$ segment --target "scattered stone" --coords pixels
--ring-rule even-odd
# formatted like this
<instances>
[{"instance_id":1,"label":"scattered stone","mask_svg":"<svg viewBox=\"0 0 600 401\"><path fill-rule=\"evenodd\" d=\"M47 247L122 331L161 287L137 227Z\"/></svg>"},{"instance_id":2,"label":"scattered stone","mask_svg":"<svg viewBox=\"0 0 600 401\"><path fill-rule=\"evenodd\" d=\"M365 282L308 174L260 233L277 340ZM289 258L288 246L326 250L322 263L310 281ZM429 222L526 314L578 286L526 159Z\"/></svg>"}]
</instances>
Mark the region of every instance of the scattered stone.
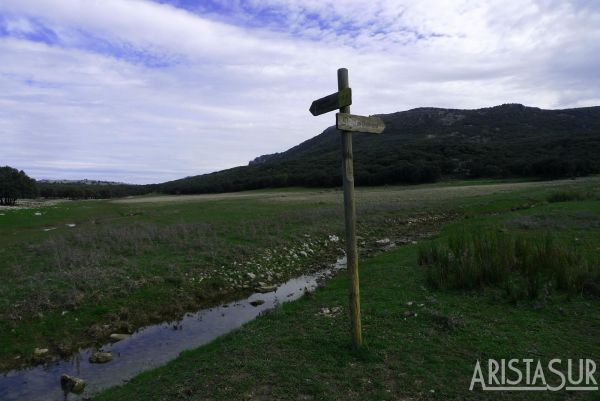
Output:
<instances>
[{"instance_id":1,"label":"scattered stone","mask_svg":"<svg viewBox=\"0 0 600 401\"><path fill-rule=\"evenodd\" d=\"M412 301L410 301L406 303L407 306L411 306L415 303Z\"/></svg>"},{"instance_id":2,"label":"scattered stone","mask_svg":"<svg viewBox=\"0 0 600 401\"><path fill-rule=\"evenodd\" d=\"M334 317L338 315L339 315L342 310L342 307L332 307L330 308L326 307L322 307L318 313L318 315L324 316L327 317Z\"/></svg>"},{"instance_id":3,"label":"scattered stone","mask_svg":"<svg viewBox=\"0 0 600 401\"><path fill-rule=\"evenodd\" d=\"M112 333L114 334L110 334L109 338L111 341L116 342L124 340L130 337L130 335L128 334Z\"/></svg>"},{"instance_id":4,"label":"scattered stone","mask_svg":"<svg viewBox=\"0 0 600 401\"><path fill-rule=\"evenodd\" d=\"M277 286L275 285L263 285L256 288L256 291L260 293L267 293L275 291L277 288Z\"/></svg>"},{"instance_id":5,"label":"scattered stone","mask_svg":"<svg viewBox=\"0 0 600 401\"><path fill-rule=\"evenodd\" d=\"M77 224L69 223L65 225L70 228L76 227L76 225Z\"/></svg>"},{"instance_id":6,"label":"scattered stone","mask_svg":"<svg viewBox=\"0 0 600 401\"><path fill-rule=\"evenodd\" d=\"M339 237L336 235L329 235L329 237L328 237L330 242L334 242L335 243L339 242Z\"/></svg>"},{"instance_id":7,"label":"scattered stone","mask_svg":"<svg viewBox=\"0 0 600 401\"><path fill-rule=\"evenodd\" d=\"M258 299L260 300L255 300L250 302L250 305L254 306L255 307L256 307L265 303L265 302L266 301Z\"/></svg>"},{"instance_id":8,"label":"scattered stone","mask_svg":"<svg viewBox=\"0 0 600 401\"><path fill-rule=\"evenodd\" d=\"M376 243L379 246L386 246L390 244L391 242L392 241L388 238L384 238L384 239L377 240Z\"/></svg>"},{"instance_id":9,"label":"scattered stone","mask_svg":"<svg viewBox=\"0 0 600 401\"><path fill-rule=\"evenodd\" d=\"M36 216L40 216L43 214L40 212L35 212L34 215Z\"/></svg>"},{"instance_id":10,"label":"scattered stone","mask_svg":"<svg viewBox=\"0 0 600 401\"><path fill-rule=\"evenodd\" d=\"M82 379L64 374L62 374L60 379L61 387L65 393L72 392L70 393L78 394L82 393L87 383Z\"/></svg>"},{"instance_id":11,"label":"scattered stone","mask_svg":"<svg viewBox=\"0 0 600 401\"><path fill-rule=\"evenodd\" d=\"M256 277L256 275L255 274L251 272L248 272L246 273L249 278L251 279L255 279Z\"/></svg>"},{"instance_id":12,"label":"scattered stone","mask_svg":"<svg viewBox=\"0 0 600 401\"><path fill-rule=\"evenodd\" d=\"M34 351L34 355L38 357L46 355L49 351L49 349L45 348L35 348Z\"/></svg>"},{"instance_id":13,"label":"scattered stone","mask_svg":"<svg viewBox=\"0 0 600 401\"><path fill-rule=\"evenodd\" d=\"M95 363L99 364L106 363L112 361L113 357L112 353L108 352L95 352L90 356L89 361L91 363Z\"/></svg>"}]
</instances>

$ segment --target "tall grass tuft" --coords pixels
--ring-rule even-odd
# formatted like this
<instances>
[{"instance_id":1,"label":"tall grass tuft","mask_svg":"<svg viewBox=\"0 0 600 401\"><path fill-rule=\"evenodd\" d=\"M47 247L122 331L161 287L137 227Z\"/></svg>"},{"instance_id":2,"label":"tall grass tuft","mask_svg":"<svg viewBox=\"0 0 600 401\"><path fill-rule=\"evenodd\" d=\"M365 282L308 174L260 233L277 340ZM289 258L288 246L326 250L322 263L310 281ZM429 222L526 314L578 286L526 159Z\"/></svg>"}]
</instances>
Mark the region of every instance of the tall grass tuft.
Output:
<instances>
[{"instance_id":1,"label":"tall grass tuft","mask_svg":"<svg viewBox=\"0 0 600 401\"><path fill-rule=\"evenodd\" d=\"M548 195L547 200L550 203L564 202L573 201L581 201L594 198L593 194L589 192L585 192L574 190L559 190L552 193Z\"/></svg>"},{"instance_id":2,"label":"tall grass tuft","mask_svg":"<svg viewBox=\"0 0 600 401\"><path fill-rule=\"evenodd\" d=\"M538 238L534 238L504 233L496 230L473 233L462 232L451 236L444 242L439 241L426 243L419 248L418 263L425 268L427 284L437 289L453 289L472 290L487 287L495 287L501 289L510 300L535 299L548 295L555 290L570 294L583 293L598 296L600 292L600 264L598 258L587 252L558 240L549 233Z\"/></svg>"}]
</instances>

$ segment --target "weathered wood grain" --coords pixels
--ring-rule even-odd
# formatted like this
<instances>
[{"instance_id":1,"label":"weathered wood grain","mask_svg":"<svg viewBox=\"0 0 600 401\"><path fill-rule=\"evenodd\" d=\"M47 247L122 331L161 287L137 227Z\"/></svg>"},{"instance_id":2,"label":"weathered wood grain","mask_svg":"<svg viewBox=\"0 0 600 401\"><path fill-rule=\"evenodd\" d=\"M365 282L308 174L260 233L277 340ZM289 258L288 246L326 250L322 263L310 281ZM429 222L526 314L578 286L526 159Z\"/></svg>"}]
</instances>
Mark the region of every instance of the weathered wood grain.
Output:
<instances>
[{"instance_id":1,"label":"weathered wood grain","mask_svg":"<svg viewBox=\"0 0 600 401\"><path fill-rule=\"evenodd\" d=\"M352 97L351 88L345 88L337 92L314 101L312 103L309 110L313 116L316 116L352 105Z\"/></svg>"},{"instance_id":2,"label":"weathered wood grain","mask_svg":"<svg viewBox=\"0 0 600 401\"><path fill-rule=\"evenodd\" d=\"M368 133L374 133L378 134L383 132L385 128L384 122L379 117L369 117L349 114L341 113L336 113L336 126L338 130Z\"/></svg>"},{"instance_id":3,"label":"weathered wood grain","mask_svg":"<svg viewBox=\"0 0 600 401\"><path fill-rule=\"evenodd\" d=\"M360 301L360 291L358 265L358 258L356 238L356 226L353 165L352 138L351 132L347 131L342 131L342 152L343 164L342 168L343 176L344 206L346 241L347 270L349 277L349 298L351 321L351 328L353 345L356 349L362 346L362 335ZM338 82L338 88L340 92L349 87L348 71L345 67L337 70ZM350 114L350 109L349 104L340 108L340 114Z\"/></svg>"}]
</instances>

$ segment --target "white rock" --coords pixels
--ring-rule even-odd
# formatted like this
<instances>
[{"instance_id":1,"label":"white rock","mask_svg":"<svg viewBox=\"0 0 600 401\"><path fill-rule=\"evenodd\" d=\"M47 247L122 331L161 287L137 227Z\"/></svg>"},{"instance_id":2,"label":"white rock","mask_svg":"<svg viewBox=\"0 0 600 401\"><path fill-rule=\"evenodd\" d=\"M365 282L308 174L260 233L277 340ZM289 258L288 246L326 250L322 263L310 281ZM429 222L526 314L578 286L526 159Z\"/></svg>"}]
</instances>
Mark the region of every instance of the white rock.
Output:
<instances>
[{"instance_id":1,"label":"white rock","mask_svg":"<svg viewBox=\"0 0 600 401\"><path fill-rule=\"evenodd\" d=\"M383 239L377 240L376 243L378 246L382 246L389 245L391 241L390 240L389 238L385 238Z\"/></svg>"},{"instance_id":2,"label":"white rock","mask_svg":"<svg viewBox=\"0 0 600 401\"><path fill-rule=\"evenodd\" d=\"M124 334L114 333L109 335L109 337L112 342L116 342L124 340L130 337L130 335L128 334Z\"/></svg>"},{"instance_id":3,"label":"white rock","mask_svg":"<svg viewBox=\"0 0 600 401\"><path fill-rule=\"evenodd\" d=\"M42 356L48 353L50 351L46 348L35 348L34 351L34 355L37 356Z\"/></svg>"}]
</instances>

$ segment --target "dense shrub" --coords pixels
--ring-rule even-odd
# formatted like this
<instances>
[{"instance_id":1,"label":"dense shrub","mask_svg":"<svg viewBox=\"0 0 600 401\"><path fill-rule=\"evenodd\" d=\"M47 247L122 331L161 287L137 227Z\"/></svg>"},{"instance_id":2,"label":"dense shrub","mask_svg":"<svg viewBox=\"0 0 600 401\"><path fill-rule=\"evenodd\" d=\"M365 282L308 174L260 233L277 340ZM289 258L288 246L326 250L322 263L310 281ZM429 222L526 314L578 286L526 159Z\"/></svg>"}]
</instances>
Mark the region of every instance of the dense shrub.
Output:
<instances>
[{"instance_id":1,"label":"dense shrub","mask_svg":"<svg viewBox=\"0 0 600 401\"><path fill-rule=\"evenodd\" d=\"M540 238L531 238L503 233L499 231L489 231L476 233L464 233L451 236L444 242L431 242L421 246L419 250L419 264L425 268L427 284L438 289L453 289L472 290L487 287L500 288L510 300L535 299L555 291L565 292L570 294L583 293L597 296L600 285L600 262L597 256L558 240L548 233Z\"/></svg>"},{"instance_id":2,"label":"dense shrub","mask_svg":"<svg viewBox=\"0 0 600 401\"><path fill-rule=\"evenodd\" d=\"M556 191L552 193L547 197L547 201L551 203L573 201L579 201L589 199L593 196L590 194L572 190L559 190L561 191Z\"/></svg>"}]
</instances>

